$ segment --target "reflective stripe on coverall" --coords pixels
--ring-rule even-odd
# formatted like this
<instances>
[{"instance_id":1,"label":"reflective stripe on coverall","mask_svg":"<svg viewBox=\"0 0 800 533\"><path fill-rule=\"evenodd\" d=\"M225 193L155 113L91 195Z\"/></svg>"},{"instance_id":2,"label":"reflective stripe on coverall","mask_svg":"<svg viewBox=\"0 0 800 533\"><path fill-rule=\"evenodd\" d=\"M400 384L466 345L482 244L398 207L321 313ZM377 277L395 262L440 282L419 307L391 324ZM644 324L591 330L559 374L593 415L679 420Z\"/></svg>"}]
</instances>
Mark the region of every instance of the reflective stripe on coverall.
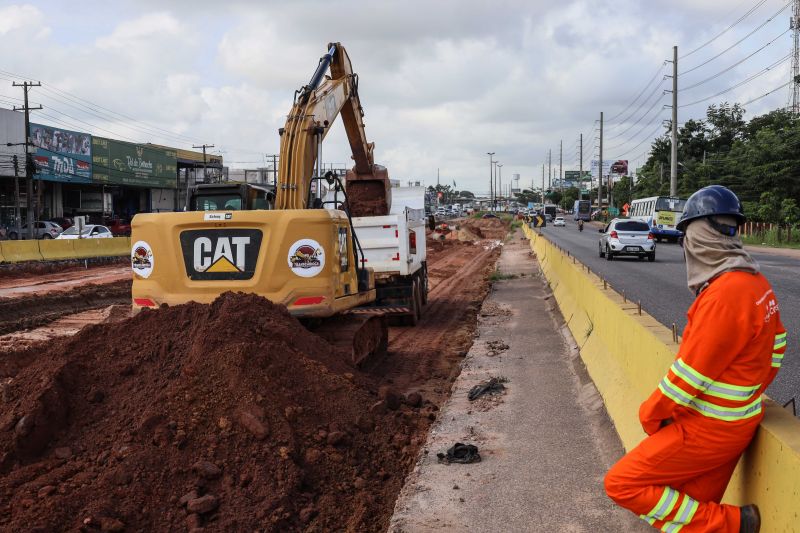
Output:
<instances>
[{"instance_id":1,"label":"reflective stripe on coverall","mask_svg":"<svg viewBox=\"0 0 800 533\"><path fill-rule=\"evenodd\" d=\"M760 274L728 271L712 281L688 310L688 322L676 360L651 396L641 405L639 415L643 429L649 436L611 468L605 479L606 492L617 504L634 512L651 525L666 532L739 532L739 507L719 503L741 454L750 442L762 417L762 394L779 370L786 347L786 332L780 320L778 303L767 280ZM662 422L670 419L675 423L663 426Z\"/></svg>"}]
</instances>

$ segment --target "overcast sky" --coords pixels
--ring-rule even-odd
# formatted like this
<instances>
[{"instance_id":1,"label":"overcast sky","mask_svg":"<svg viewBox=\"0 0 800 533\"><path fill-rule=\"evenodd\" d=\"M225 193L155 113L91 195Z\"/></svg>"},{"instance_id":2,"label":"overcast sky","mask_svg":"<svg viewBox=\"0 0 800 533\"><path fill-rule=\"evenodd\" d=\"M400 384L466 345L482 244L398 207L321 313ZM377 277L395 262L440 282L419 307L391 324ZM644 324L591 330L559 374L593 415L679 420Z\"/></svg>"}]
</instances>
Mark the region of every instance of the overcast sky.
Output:
<instances>
[{"instance_id":1,"label":"overcast sky","mask_svg":"<svg viewBox=\"0 0 800 533\"><path fill-rule=\"evenodd\" d=\"M596 156L597 119L602 110L606 118L604 159L629 159L633 168L642 162L662 119L669 118L670 78L672 45L684 56L747 16L708 45L679 60L680 106L701 100L758 75L747 83L710 100L679 108L679 122L703 117L708 104L725 100L747 102L789 82L791 36L786 0L560 0L510 0L252 1L166 0L106 1L0 3L0 107L10 107L23 91L10 85L12 80L41 80L44 88L32 90L32 101L45 106L32 120L108 137L188 148L193 144L213 143L231 167L256 168L279 149L278 128L283 125L295 91L308 81L328 42L339 41L346 47L357 72L368 137L375 143L375 161L388 167L391 178L435 184L438 167L443 182L479 193L488 191L489 151L501 162L504 182L517 172L524 186L541 182L541 166L551 148L557 173L559 141L563 139L564 169L577 169L578 135L584 133L585 165ZM323 161L350 166L350 153L340 122L323 144ZM747 118L788 104L789 86L747 105Z\"/></svg>"}]
</instances>

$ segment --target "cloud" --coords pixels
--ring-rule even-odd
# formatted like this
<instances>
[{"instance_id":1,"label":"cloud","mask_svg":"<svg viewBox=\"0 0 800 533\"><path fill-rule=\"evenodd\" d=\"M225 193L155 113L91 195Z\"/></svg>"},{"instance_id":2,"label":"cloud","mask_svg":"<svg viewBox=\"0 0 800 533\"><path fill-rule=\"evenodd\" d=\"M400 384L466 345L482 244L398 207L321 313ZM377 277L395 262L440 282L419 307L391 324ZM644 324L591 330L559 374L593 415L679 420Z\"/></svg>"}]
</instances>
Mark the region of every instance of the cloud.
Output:
<instances>
[{"instance_id":1,"label":"cloud","mask_svg":"<svg viewBox=\"0 0 800 533\"><path fill-rule=\"evenodd\" d=\"M659 121L668 116L669 63L675 43L683 54L715 36L750 7L744 3L723 4L715 0L562 0L498 0L490 3L471 0L386 0L381 2L304 0L230 1L192 0L118 2L113 10L97 0L70 6L69 24L60 22L61 4L14 5L0 8L0 49L6 70L37 78L96 104L148 123L153 129L43 89L32 93L51 113L70 125L109 137L113 131L131 138L186 148L206 141L224 150L226 161L256 161L279 150L278 128L283 126L296 89L307 83L329 41L344 43L357 73L369 139L376 143L376 161L387 166L393 178L435 181L437 167L443 178L480 193L488 190L486 151L493 151L505 165L503 175L522 174L522 183L541 180L541 164L549 148L557 161L559 141L564 143L564 169L576 164L578 134L584 133L585 162L593 158L596 120L605 113L608 144L629 159L645 153L651 132L659 133ZM787 36L738 66L696 88L680 92L681 104L720 92L785 55L791 44ZM785 29L785 18L778 17L737 47L680 80L683 88L711 76L750 53ZM742 23L680 63L681 69L695 66L735 43L783 5L781 0L769 0ZM787 63L708 103L750 100L788 80ZM336 124L323 147L324 162L350 164L350 150L341 124ZM750 115L784 103L787 89L749 105ZM705 116L705 103L680 110L679 120ZM656 73L646 104L634 99ZM19 47L20 39L33 32L36 38Z\"/></svg>"},{"instance_id":2,"label":"cloud","mask_svg":"<svg viewBox=\"0 0 800 533\"><path fill-rule=\"evenodd\" d=\"M0 38L11 38L10 34L14 32L19 32L32 33L35 39L40 39L45 37L49 34L49 30L44 22L45 20L44 13L36 7L28 4L21 5L11 5L4 7L0 7Z\"/></svg>"}]
</instances>

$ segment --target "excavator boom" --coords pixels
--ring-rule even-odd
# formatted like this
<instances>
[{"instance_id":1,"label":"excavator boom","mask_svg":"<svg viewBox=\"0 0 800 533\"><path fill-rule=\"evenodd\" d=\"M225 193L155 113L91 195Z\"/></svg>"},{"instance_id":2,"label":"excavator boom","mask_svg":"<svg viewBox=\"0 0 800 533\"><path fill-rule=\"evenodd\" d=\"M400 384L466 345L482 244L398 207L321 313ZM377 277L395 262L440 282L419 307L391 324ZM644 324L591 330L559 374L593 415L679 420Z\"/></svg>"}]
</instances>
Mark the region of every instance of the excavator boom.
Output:
<instances>
[{"instance_id":1,"label":"excavator boom","mask_svg":"<svg viewBox=\"0 0 800 533\"><path fill-rule=\"evenodd\" d=\"M309 83L297 91L294 103L281 134L280 164L275 206L279 209L300 209L314 206L311 183L314 177L321 177L315 166L319 161L321 144L337 116L341 115L354 160L354 167L346 175L347 206L352 216L387 215L391 206L390 185L386 168L375 164L373 154L374 144L367 141L363 119L364 115L358 92L358 76L352 71L352 65L345 49L339 42L328 45L328 51L321 59ZM331 76L325 76L329 68Z\"/></svg>"}]
</instances>

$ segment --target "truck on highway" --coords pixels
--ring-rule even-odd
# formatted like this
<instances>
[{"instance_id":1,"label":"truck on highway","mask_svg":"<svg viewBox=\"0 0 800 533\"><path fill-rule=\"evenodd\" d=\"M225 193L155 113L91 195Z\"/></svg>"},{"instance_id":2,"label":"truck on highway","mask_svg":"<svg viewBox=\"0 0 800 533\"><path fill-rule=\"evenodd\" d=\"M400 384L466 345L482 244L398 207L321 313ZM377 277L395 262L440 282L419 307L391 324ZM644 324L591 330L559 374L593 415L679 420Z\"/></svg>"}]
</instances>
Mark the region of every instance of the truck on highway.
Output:
<instances>
[{"instance_id":1,"label":"truck on highway","mask_svg":"<svg viewBox=\"0 0 800 533\"><path fill-rule=\"evenodd\" d=\"M573 219L576 221L581 220L585 221L589 221L591 217L591 206L589 200L575 200L573 208Z\"/></svg>"},{"instance_id":2,"label":"truck on highway","mask_svg":"<svg viewBox=\"0 0 800 533\"><path fill-rule=\"evenodd\" d=\"M544 215L550 215L550 220L554 220L556 218L557 214L557 206L554 204L545 204L544 207Z\"/></svg>"},{"instance_id":3,"label":"truck on highway","mask_svg":"<svg viewBox=\"0 0 800 533\"><path fill-rule=\"evenodd\" d=\"M421 316L423 306L427 303L428 281L427 272L424 198L425 192L424 187L392 188L392 203L390 214L385 216L353 217L352 222L362 249L366 266L375 272L376 300L354 312L381 311L389 317L400 317L407 325L415 325Z\"/></svg>"}]
</instances>

